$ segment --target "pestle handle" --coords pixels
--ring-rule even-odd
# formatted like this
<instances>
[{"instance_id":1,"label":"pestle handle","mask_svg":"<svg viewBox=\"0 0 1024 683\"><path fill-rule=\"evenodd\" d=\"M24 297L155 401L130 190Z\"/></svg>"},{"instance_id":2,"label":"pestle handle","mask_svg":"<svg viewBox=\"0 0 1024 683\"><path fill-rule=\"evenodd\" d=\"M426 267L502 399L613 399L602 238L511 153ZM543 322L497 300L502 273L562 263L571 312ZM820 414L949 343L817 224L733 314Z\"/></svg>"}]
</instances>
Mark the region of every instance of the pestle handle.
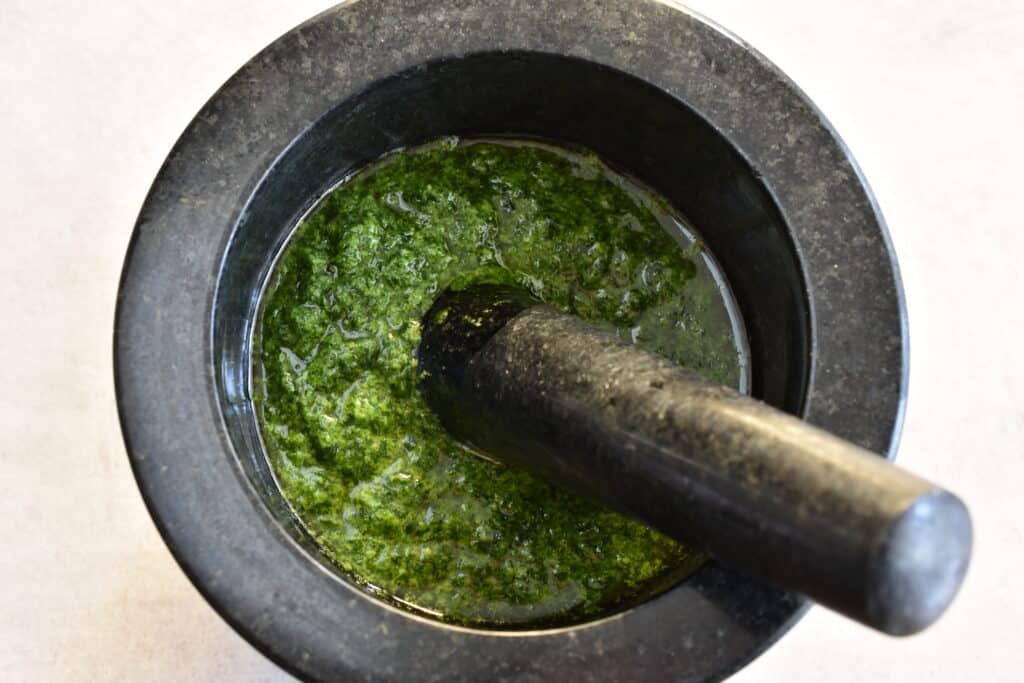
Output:
<instances>
[{"instance_id":1,"label":"pestle handle","mask_svg":"<svg viewBox=\"0 0 1024 683\"><path fill-rule=\"evenodd\" d=\"M894 635L912 634L934 622L951 602L962 581L970 555L972 532L967 509L955 495L890 463L875 454L621 340L612 333L538 303L520 290L498 285L481 285L442 293L424 317L418 363L424 372L422 388L430 405L453 435L499 458L634 517L672 537L706 551L722 563L799 593L869 626Z\"/></svg>"}]
</instances>

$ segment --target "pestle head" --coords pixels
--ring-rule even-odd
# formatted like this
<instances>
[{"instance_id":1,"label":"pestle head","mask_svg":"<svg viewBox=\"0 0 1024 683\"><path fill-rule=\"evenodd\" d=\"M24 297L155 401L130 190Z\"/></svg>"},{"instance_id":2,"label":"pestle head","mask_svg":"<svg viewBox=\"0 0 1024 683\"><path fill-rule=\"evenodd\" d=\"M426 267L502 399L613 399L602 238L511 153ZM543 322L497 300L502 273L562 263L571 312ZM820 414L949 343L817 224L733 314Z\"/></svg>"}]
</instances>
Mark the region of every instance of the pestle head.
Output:
<instances>
[{"instance_id":1,"label":"pestle head","mask_svg":"<svg viewBox=\"0 0 1024 683\"><path fill-rule=\"evenodd\" d=\"M871 622L883 625L885 632L895 635L909 635L919 632L937 620L949 606L959 589L967 569L972 543L972 528L967 508L959 498L949 492L936 489L917 497L907 509L889 528L889 538L874 570L872 594L867 598Z\"/></svg>"}]
</instances>

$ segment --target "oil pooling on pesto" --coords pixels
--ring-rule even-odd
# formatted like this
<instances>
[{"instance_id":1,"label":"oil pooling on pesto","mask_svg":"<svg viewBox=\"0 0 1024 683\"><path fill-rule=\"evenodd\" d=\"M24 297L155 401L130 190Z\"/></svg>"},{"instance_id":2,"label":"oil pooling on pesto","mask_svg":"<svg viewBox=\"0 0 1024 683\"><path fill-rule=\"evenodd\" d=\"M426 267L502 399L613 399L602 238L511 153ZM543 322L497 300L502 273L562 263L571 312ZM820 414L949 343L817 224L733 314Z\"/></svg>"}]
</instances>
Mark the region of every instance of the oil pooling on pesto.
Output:
<instances>
[{"instance_id":1,"label":"oil pooling on pesto","mask_svg":"<svg viewBox=\"0 0 1024 683\"><path fill-rule=\"evenodd\" d=\"M300 225L281 256L263 299L254 354L257 414L269 457L283 494L326 556L357 583L394 601L456 623L485 626L522 626L571 622L609 611L687 574L702 562L699 554L634 521L563 492L519 470L507 468L472 453L445 433L419 393L416 357L421 317L444 286L482 281L516 283L552 306L613 327L625 338L733 387L745 384L741 330L709 256L662 204L589 156L574 155L535 144L448 140L392 155L344 183L325 197Z\"/></svg>"}]
</instances>

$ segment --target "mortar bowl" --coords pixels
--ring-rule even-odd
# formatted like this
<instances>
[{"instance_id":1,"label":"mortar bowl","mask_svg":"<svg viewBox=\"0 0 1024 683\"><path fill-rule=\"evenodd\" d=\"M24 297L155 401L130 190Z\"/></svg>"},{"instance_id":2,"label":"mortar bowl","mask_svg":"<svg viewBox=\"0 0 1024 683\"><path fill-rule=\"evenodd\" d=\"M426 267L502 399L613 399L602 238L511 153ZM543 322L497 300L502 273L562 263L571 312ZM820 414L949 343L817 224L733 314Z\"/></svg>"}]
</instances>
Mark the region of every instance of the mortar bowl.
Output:
<instances>
[{"instance_id":1,"label":"mortar bowl","mask_svg":"<svg viewBox=\"0 0 1024 683\"><path fill-rule=\"evenodd\" d=\"M824 117L784 75L745 44L693 13L648 0L597 2L466 3L459 0L364 0L335 7L285 35L242 68L202 109L173 148L141 211L122 274L115 334L117 399L126 445L144 499L174 557L212 606L262 653L304 680L722 680L776 641L804 613L805 600L710 562L680 584L641 603L591 621L529 631L462 628L401 610L363 591L324 558L282 497L261 444L251 401L252 335L261 293L277 256L300 218L336 183L384 154L446 136L528 138L590 151L664 196L695 227L719 262L740 308L750 348L752 394L884 456L895 455L908 383L906 317L896 262L882 218L854 161Z\"/></svg>"}]
</instances>

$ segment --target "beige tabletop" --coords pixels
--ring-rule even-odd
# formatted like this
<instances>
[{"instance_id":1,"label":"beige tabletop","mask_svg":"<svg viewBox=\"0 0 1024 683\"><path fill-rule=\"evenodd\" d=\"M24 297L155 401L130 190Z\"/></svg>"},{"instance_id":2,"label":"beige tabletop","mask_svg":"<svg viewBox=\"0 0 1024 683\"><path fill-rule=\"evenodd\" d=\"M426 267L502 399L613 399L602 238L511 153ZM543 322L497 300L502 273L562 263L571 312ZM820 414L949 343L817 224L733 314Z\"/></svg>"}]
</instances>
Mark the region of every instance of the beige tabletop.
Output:
<instances>
[{"instance_id":1,"label":"beige tabletop","mask_svg":"<svg viewBox=\"0 0 1024 683\"><path fill-rule=\"evenodd\" d=\"M91 0L0 0L0 293L0 587L0 681L284 681L289 679L243 641L208 607L174 563L147 515L129 470L115 413L111 361L112 320L119 270L134 220L149 184L180 131L219 84L263 46L297 23L329 6L329 0ZM884 3L835 0L696 0L691 5L745 38L785 70L819 105L844 137L870 179L890 227L905 279L912 343L911 389L900 463L956 490L971 505L976 527L976 556L962 593L945 618L922 635L902 640L888 638L816 608L786 638L732 680L741 683L765 681L807 682L1020 681L1024 665L1024 600L1017 584L1024 561L1024 408L1024 131L1024 3L1019 0L891 0Z\"/></svg>"}]
</instances>

